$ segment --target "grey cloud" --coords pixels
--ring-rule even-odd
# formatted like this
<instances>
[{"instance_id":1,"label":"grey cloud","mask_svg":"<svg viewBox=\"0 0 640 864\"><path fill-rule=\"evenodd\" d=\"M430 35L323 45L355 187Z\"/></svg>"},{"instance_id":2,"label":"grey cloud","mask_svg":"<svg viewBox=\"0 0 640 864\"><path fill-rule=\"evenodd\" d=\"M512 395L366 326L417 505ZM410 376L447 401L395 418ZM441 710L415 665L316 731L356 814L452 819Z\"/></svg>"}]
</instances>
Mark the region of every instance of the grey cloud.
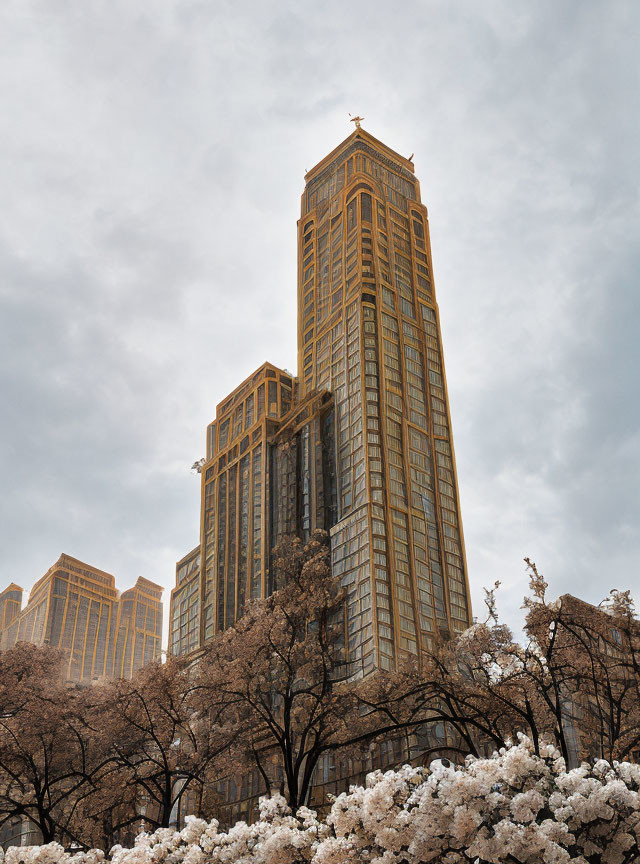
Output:
<instances>
[{"instance_id":1,"label":"grey cloud","mask_svg":"<svg viewBox=\"0 0 640 864\"><path fill-rule=\"evenodd\" d=\"M554 594L570 590L596 602L613 584L639 591L638 268L640 92L635 40L640 13L634 0L604 6L594 2L407 2L390 15L384 3L180 2L32 2L6 3L0 13L0 79L4 83L0 121L0 334L2 585L14 580L29 587L63 549L114 572L123 587L142 574L172 587L172 564L197 542L199 490L187 468L204 450L204 429L220 399L265 358L293 370L296 363L296 223L304 173L349 133L347 112L360 112L372 133L414 160L430 219L473 599L481 613L481 586L502 579L501 605L507 619L517 624L524 585L523 555L533 555L549 577Z\"/></svg>"}]
</instances>

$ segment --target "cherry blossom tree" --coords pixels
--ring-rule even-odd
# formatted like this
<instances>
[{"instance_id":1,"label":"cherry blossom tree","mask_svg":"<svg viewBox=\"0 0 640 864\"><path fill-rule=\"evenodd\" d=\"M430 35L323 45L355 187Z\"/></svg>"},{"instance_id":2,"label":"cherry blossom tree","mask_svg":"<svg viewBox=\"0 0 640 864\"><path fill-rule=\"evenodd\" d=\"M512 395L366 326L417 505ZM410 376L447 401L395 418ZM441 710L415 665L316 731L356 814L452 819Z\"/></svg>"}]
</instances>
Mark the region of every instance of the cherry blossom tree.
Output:
<instances>
[{"instance_id":1,"label":"cherry blossom tree","mask_svg":"<svg viewBox=\"0 0 640 864\"><path fill-rule=\"evenodd\" d=\"M637 770L623 761L640 754L640 626L628 593L613 591L599 608L569 596L548 600L546 583L531 561L524 641L519 643L497 617L495 591L487 592L488 617L455 639L441 639L412 663L358 680L345 660L345 599L339 580L330 571L326 536L317 534L308 543L289 537L275 552L276 589L270 597L247 604L245 615L225 632L216 635L191 667L175 658L141 669L131 681L99 682L87 687L63 683L61 653L25 644L0 654L0 826L10 818L25 817L40 829L44 840L107 848L146 825L166 831L178 807L191 806L201 815L210 815L217 781L254 770L262 777L272 833L286 829L301 855L324 855L330 863L331 847L366 861L375 844L368 839L360 852L335 821L321 822L307 810L322 755L334 752L338 759L360 754L388 737L445 724L448 731L447 747L420 734L424 751L411 756L425 766L446 754L458 767L439 762L431 769L405 769L391 782L416 787L428 782L439 796L445 786L434 786L436 774L445 783L480 783L480 772L502 772L500 759L523 759L546 779L533 783L544 802L529 822L499 810L511 794L530 794L532 772L501 799L493 785L451 820L476 820L477 838L489 827L485 848L464 851L456 828L440 851L442 862L498 860L489 840L505 831L537 841L547 828L555 832L538 860L592 862L598 832L607 837L605 810L621 836L633 836L634 817L617 806L637 799ZM623 798L600 811L590 797L591 821L568 829L574 838L563 842L555 795L579 788L583 796L611 783ZM225 834L227 853L242 835L251 855L262 843L265 815L255 829L236 827ZM391 862L397 851L380 841L380 862ZM399 821L419 818L407 802ZM496 803L496 813L480 810L482 798ZM510 746L519 734L527 735L519 750ZM379 774L372 788L387 789ZM194 858L206 852L190 843ZM588 766L567 773L582 760ZM618 847L618 862L629 861Z\"/></svg>"},{"instance_id":2,"label":"cherry blossom tree","mask_svg":"<svg viewBox=\"0 0 640 864\"><path fill-rule=\"evenodd\" d=\"M405 670L406 682L397 687L397 698L405 713L410 705L417 717L420 710L440 718L457 732L460 752L478 756L494 748L504 747L520 730L528 735L536 750L547 737L552 739L569 765L587 757L614 759L640 754L640 623L635 615L628 593L613 592L599 608L567 595L555 600L547 600L547 585L533 563L527 560L530 576L530 591L525 600L524 642L516 641L508 627L498 622L495 591L487 592L488 619L474 625L456 639L437 642L412 669Z\"/></svg>"},{"instance_id":3,"label":"cherry blossom tree","mask_svg":"<svg viewBox=\"0 0 640 864\"><path fill-rule=\"evenodd\" d=\"M83 842L77 832L76 815L82 801L92 792L107 759L91 689L65 684L62 673L63 655L53 649L18 643L15 647L0 653L0 677L3 702L0 711L0 825L17 817L26 817L40 832L45 841Z\"/></svg>"},{"instance_id":4,"label":"cherry blossom tree","mask_svg":"<svg viewBox=\"0 0 640 864\"><path fill-rule=\"evenodd\" d=\"M240 731L237 756L245 765L257 768L263 778L266 791L271 791L272 777L265 762L275 753L285 779L288 800L294 809L307 800L312 784L314 770L321 755L329 749L345 746L354 735L347 722L357 704L353 692L345 685L343 597L339 581L330 572L326 535L318 531L306 544L297 538L287 538L274 553L277 590L268 598L249 603L242 618L211 641L198 665L198 682L202 711L226 712L227 723Z\"/></svg>"},{"instance_id":5,"label":"cherry blossom tree","mask_svg":"<svg viewBox=\"0 0 640 864\"><path fill-rule=\"evenodd\" d=\"M109 741L109 771L103 775L102 787L133 790L127 809L118 808L119 815L115 814L108 796L103 810L95 812L113 816L112 831L122 830L130 825L144 823L156 827L168 827L175 809L194 787L201 787L209 777L209 770L214 762L218 773L228 770L228 758L237 733L210 705L205 717L195 699L194 674L184 662L176 658L168 658L166 662L149 664L138 671L130 681L122 679L104 684L98 696L102 704L102 733Z\"/></svg>"},{"instance_id":6,"label":"cherry blossom tree","mask_svg":"<svg viewBox=\"0 0 640 864\"><path fill-rule=\"evenodd\" d=\"M282 781L282 791L292 809L309 802L320 758L326 753L337 753L341 759L359 754L377 739L415 727L440 722L440 715L432 709L433 699L427 699L424 678L397 672L380 672L360 681L345 659L346 627L345 595L339 578L331 572L326 533L316 531L307 543L296 537L287 537L273 553L277 589L270 597L248 603L243 618L211 640L198 663L198 684L202 713L213 711L238 733L235 752L236 774L252 768L260 773L267 794Z\"/></svg>"},{"instance_id":7,"label":"cherry blossom tree","mask_svg":"<svg viewBox=\"0 0 640 864\"><path fill-rule=\"evenodd\" d=\"M132 849L118 846L111 850L113 864L248 864L344 864L349 861L376 864L596 864L632 864L640 859L640 765L597 760L568 771L558 749L543 742L537 749L524 735L518 743L481 760L470 756L459 766L440 759L425 768L404 767L396 771L370 773L365 787L355 786L335 799L325 820L304 806L293 812L280 794L260 800L260 818L252 825L241 822L222 832L216 820L209 822L191 817L182 831L163 829L138 836ZM69 855L56 843L41 847L8 849L3 864L100 864L101 851Z\"/></svg>"}]
</instances>

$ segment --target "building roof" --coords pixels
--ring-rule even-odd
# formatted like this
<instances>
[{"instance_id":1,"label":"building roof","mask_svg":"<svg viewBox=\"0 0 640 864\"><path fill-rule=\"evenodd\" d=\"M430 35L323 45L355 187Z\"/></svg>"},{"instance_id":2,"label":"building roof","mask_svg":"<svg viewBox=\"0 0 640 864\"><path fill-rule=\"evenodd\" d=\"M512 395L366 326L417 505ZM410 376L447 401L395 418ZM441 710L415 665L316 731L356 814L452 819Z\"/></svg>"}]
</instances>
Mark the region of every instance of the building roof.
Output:
<instances>
[{"instance_id":1,"label":"building roof","mask_svg":"<svg viewBox=\"0 0 640 864\"><path fill-rule=\"evenodd\" d=\"M393 150L362 128L358 128L304 175L306 184L338 157L341 151L345 150L355 142L360 141L369 144L392 160L397 162L401 167L413 174L414 172L414 165L412 161Z\"/></svg>"},{"instance_id":2,"label":"building roof","mask_svg":"<svg viewBox=\"0 0 640 864\"><path fill-rule=\"evenodd\" d=\"M284 374L294 380L294 376L286 370L276 366L268 361L265 361L262 365L257 368L253 373L248 376L222 400L216 405L216 420L218 420L230 410L240 399L244 394L245 387L247 394L252 389L251 385L255 384L262 378L264 378L267 370L272 370Z\"/></svg>"},{"instance_id":3,"label":"building roof","mask_svg":"<svg viewBox=\"0 0 640 864\"><path fill-rule=\"evenodd\" d=\"M200 543L176 562L176 569L181 565L187 562L193 558L200 553Z\"/></svg>"},{"instance_id":4,"label":"building roof","mask_svg":"<svg viewBox=\"0 0 640 864\"><path fill-rule=\"evenodd\" d=\"M115 577L109 573L62 552L59 558L34 585L31 590L29 596L29 603L40 587L58 571L62 570L74 572L76 568L84 570L97 577L99 581L109 590L115 592Z\"/></svg>"},{"instance_id":5,"label":"building roof","mask_svg":"<svg viewBox=\"0 0 640 864\"><path fill-rule=\"evenodd\" d=\"M134 586L122 592L121 599L127 598L136 591L142 591L158 595L158 600L164 590L163 586L161 586L143 577L138 577L138 578Z\"/></svg>"}]
</instances>

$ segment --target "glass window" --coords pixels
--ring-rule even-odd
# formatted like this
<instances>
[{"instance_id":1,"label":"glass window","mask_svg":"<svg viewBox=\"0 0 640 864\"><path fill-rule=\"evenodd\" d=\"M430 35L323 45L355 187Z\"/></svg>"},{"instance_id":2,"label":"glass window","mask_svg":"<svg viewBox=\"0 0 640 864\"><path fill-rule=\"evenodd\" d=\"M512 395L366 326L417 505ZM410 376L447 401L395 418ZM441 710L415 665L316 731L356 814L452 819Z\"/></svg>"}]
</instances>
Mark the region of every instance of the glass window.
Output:
<instances>
[{"instance_id":1,"label":"glass window","mask_svg":"<svg viewBox=\"0 0 640 864\"><path fill-rule=\"evenodd\" d=\"M215 423L208 426L207 445L207 456L211 457L215 451L216 431Z\"/></svg>"},{"instance_id":2,"label":"glass window","mask_svg":"<svg viewBox=\"0 0 640 864\"><path fill-rule=\"evenodd\" d=\"M249 428L253 424L254 420L254 395L253 393L248 396L246 403L245 430Z\"/></svg>"},{"instance_id":3,"label":"glass window","mask_svg":"<svg viewBox=\"0 0 640 864\"><path fill-rule=\"evenodd\" d=\"M283 414L287 413L291 407L292 395L291 387L282 385L281 389L282 413Z\"/></svg>"},{"instance_id":4,"label":"glass window","mask_svg":"<svg viewBox=\"0 0 640 864\"><path fill-rule=\"evenodd\" d=\"M249 544L249 498L250 458L247 454L241 461L240 466L239 501L239 517L240 521L239 534L238 564L237 610L236 614L239 618L244 612L245 589L247 574L247 567Z\"/></svg>"},{"instance_id":5,"label":"glass window","mask_svg":"<svg viewBox=\"0 0 640 864\"><path fill-rule=\"evenodd\" d=\"M226 446L228 442L228 437L230 420L228 418L220 424L220 428L219 445L221 449Z\"/></svg>"},{"instance_id":6,"label":"glass window","mask_svg":"<svg viewBox=\"0 0 640 864\"><path fill-rule=\"evenodd\" d=\"M237 465L232 465L228 473L228 560L226 576L226 597L225 626L229 626L235 621L236 603L236 580L235 575L237 554L236 539L236 522L237 518L236 493L236 485Z\"/></svg>"},{"instance_id":7,"label":"glass window","mask_svg":"<svg viewBox=\"0 0 640 864\"><path fill-rule=\"evenodd\" d=\"M357 198L355 198L347 205L347 231L351 231L356 225L357 221Z\"/></svg>"},{"instance_id":8,"label":"glass window","mask_svg":"<svg viewBox=\"0 0 640 864\"><path fill-rule=\"evenodd\" d=\"M278 408L277 385L276 381L268 381L268 416L274 417L278 417Z\"/></svg>"},{"instance_id":9,"label":"glass window","mask_svg":"<svg viewBox=\"0 0 640 864\"><path fill-rule=\"evenodd\" d=\"M243 410L243 405L241 404L235 408L233 419L233 423L232 438L236 438L242 430Z\"/></svg>"},{"instance_id":10,"label":"glass window","mask_svg":"<svg viewBox=\"0 0 640 864\"><path fill-rule=\"evenodd\" d=\"M361 214L363 222L371 223L372 215L372 211L371 196L367 193L362 193L361 198Z\"/></svg>"},{"instance_id":11,"label":"glass window","mask_svg":"<svg viewBox=\"0 0 640 864\"><path fill-rule=\"evenodd\" d=\"M262 535L261 530L262 475L261 466L261 449L259 445L253 452L253 530L252 535L253 541L253 561L250 592L252 598L259 597L262 589L261 580L262 567L261 562L262 549L261 540Z\"/></svg>"}]
</instances>

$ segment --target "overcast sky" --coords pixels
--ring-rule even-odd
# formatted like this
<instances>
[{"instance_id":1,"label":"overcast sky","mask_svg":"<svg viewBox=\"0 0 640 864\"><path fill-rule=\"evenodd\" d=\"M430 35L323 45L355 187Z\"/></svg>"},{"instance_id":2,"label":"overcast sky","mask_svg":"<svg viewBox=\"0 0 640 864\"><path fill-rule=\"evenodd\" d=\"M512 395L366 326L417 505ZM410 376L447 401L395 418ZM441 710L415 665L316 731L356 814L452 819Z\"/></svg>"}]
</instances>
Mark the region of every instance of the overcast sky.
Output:
<instances>
[{"instance_id":1,"label":"overcast sky","mask_svg":"<svg viewBox=\"0 0 640 864\"><path fill-rule=\"evenodd\" d=\"M304 173L351 132L347 112L363 114L365 129L414 161L430 220L474 611L482 615L482 587L501 579L500 608L507 623L518 624L525 586L523 556L535 558L556 596L567 591L596 603L613 587L630 588L640 600L640 337L640 59L640 4L634 0L463 0L313 2L192 0L3 0L0 11L0 590L13 580L28 590L63 551L113 573L121 590L142 575L164 585L167 608L177 560L199 542L199 478L188 469L205 451L205 430L218 402L264 360L296 371L296 226Z\"/></svg>"}]
</instances>

